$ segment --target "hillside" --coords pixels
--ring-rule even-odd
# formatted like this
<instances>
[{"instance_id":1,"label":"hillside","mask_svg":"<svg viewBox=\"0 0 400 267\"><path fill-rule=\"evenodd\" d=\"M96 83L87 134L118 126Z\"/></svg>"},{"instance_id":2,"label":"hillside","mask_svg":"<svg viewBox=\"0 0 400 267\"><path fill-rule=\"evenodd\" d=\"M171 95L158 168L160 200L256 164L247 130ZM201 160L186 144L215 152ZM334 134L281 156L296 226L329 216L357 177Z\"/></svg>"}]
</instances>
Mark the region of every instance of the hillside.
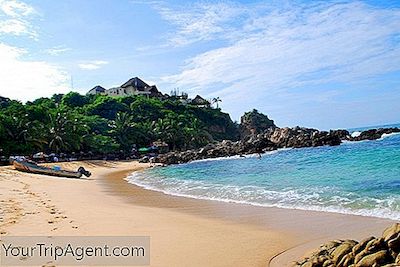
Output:
<instances>
[{"instance_id":1,"label":"hillside","mask_svg":"<svg viewBox=\"0 0 400 267\"><path fill-rule=\"evenodd\" d=\"M40 151L48 153L89 153L95 155L103 155L109 153L129 153L133 146L146 147L155 141L162 141L168 144L171 150L182 150L201 147L210 142L226 139L234 140L238 138L238 127L231 119L229 115L211 107L201 107L189 104L183 104L179 100L150 98L143 96L136 96L114 97L102 95L82 95L72 92L65 95L55 95L50 98L42 98L23 104L17 101L1 98L0 111L0 155L6 156L20 154L28 155Z\"/></svg>"}]
</instances>

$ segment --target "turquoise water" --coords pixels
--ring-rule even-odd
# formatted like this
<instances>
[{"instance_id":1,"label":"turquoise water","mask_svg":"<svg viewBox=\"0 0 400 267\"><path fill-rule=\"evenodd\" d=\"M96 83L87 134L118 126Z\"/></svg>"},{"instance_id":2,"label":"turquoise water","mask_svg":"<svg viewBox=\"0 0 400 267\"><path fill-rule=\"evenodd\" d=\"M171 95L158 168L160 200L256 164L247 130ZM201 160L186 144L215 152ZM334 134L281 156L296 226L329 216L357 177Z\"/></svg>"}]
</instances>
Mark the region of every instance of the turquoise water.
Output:
<instances>
[{"instance_id":1,"label":"turquoise water","mask_svg":"<svg viewBox=\"0 0 400 267\"><path fill-rule=\"evenodd\" d=\"M179 165L175 165L164 168L155 168L142 172L135 173L128 177L128 181L143 187L164 192L168 194L230 202L245 203L253 205L343 213L379 217L400 220L400 134L390 134L376 141L346 142L339 146L333 147L306 148L281 150L265 153L260 160L254 156L243 158L236 157L205 160Z\"/></svg>"}]
</instances>

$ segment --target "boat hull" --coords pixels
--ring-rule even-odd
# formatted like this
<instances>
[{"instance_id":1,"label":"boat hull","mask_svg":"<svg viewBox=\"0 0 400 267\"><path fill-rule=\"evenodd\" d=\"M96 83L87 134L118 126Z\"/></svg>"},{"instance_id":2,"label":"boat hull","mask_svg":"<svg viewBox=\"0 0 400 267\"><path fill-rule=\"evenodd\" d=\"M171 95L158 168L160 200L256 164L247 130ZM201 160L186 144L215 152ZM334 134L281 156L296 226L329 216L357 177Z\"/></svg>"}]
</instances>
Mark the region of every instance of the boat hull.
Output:
<instances>
[{"instance_id":1,"label":"boat hull","mask_svg":"<svg viewBox=\"0 0 400 267\"><path fill-rule=\"evenodd\" d=\"M16 170L37 174L47 175L60 177L75 178L81 178L82 174L81 172L77 172L64 170L55 170L51 168L46 167L37 165L34 163L23 161L13 160L13 165Z\"/></svg>"}]
</instances>

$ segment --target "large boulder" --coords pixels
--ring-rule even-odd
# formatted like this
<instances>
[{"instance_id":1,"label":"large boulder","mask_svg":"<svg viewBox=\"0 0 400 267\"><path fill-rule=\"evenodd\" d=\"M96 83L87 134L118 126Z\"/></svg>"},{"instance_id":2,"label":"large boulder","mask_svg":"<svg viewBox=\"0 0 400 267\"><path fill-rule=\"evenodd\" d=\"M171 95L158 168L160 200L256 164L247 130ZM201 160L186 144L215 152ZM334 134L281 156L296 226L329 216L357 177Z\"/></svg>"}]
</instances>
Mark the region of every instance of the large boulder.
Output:
<instances>
[{"instance_id":1,"label":"large boulder","mask_svg":"<svg viewBox=\"0 0 400 267\"><path fill-rule=\"evenodd\" d=\"M331 254L331 259L332 257L333 262L338 263L340 262L343 257L351 251L354 245L353 243L349 243L345 242L337 247Z\"/></svg>"},{"instance_id":2,"label":"large boulder","mask_svg":"<svg viewBox=\"0 0 400 267\"><path fill-rule=\"evenodd\" d=\"M387 256L387 251L383 250L377 252L366 256L359 261L355 266L358 267L364 267L381 266L382 263L386 263L385 262L388 257Z\"/></svg>"},{"instance_id":3,"label":"large boulder","mask_svg":"<svg viewBox=\"0 0 400 267\"><path fill-rule=\"evenodd\" d=\"M375 237L369 237L367 238L366 238L359 242L359 244L355 245L352 250L353 254L356 255L365 249L365 248L370 241L375 239Z\"/></svg>"}]
</instances>

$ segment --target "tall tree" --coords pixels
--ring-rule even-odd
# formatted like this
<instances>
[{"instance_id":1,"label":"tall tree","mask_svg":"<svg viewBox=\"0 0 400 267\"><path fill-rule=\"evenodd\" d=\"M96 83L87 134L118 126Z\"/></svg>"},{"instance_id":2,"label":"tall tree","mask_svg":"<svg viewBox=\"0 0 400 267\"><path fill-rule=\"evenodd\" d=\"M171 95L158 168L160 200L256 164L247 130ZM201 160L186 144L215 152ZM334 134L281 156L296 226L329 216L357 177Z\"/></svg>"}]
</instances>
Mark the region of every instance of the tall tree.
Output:
<instances>
[{"instance_id":1,"label":"tall tree","mask_svg":"<svg viewBox=\"0 0 400 267\"><path fill-rule=\"evenodd\" d=\"M213 97L212 102L213 104L217 104L216 105L217 110L219 108L219 104L218 103L223 101L218 97L214 98Z\"/></svg>"}]
</instances>

